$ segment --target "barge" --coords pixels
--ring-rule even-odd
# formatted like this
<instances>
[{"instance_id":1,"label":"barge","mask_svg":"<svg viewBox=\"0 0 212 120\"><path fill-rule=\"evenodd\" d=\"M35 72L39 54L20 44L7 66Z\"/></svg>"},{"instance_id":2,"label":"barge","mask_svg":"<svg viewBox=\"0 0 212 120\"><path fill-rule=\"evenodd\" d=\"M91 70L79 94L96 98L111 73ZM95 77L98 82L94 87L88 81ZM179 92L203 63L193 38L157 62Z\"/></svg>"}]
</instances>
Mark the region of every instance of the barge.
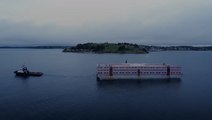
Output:
<instances>
[{"instance_id":1,"label":"barge","mask_svg":"<svg viewBox=\"0 0 212 120\"><path fill-rule=\"evenodd\" d=\"M97 67L97 76L96 74L97 80L108 80L125 79L181 79L182 73L181 68L180 66L161 64L149 64L141 63L143 64L131 63L123 63L119 64L98 64Z\"/></svg>"}]
</instances>

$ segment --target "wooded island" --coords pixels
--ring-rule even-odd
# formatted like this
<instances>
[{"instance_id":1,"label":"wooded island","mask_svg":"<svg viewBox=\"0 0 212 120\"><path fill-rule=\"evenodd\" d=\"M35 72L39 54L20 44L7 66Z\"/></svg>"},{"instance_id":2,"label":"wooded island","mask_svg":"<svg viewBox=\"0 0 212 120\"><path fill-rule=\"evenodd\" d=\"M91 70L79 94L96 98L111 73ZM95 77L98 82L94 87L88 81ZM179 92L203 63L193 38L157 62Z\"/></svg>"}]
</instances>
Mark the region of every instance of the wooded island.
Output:
<instances>
[{"instance_id":1,"label":"wooded island","mask_svg":"<svg viewBox=\"0 0 212 120\"><path fill-rule=\"evenodd\" d=\"M112 43L87 43L83 44L79 44L73 47L66 48L62 51L65 52L84 52L101 53L126 53L143 54L147 54L148 52L145 48L141 48L140 46L136 44L126 43L116 43L118 44Z\"/></svg>"}]
</instances>

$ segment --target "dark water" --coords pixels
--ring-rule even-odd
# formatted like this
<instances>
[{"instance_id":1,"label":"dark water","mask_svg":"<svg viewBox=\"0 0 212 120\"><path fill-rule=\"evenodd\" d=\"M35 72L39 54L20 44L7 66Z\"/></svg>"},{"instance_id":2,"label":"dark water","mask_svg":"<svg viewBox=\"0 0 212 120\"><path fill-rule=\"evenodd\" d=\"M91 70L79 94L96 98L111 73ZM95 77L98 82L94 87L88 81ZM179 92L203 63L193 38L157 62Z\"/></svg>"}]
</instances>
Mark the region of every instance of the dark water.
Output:
<instances>
[{"instance_id":1,"label":"dark water","mask_svg":"<svg viewBox=\"0 0 212 120\"><path fill-rule=\"evenodd\" d=\"M131 55L117 54L85 54L63 53L59 50L20 49L0 49L0 56L0 120L87 120L122 120L126 119L149 120L212 120L212 114L212 52L156 52L145 55L129 54ZM131 81L97 82L95 76L97 63L118 63L126 61L136 63L167 63L182 66L184 75L181 81ZM31 70L44 72L44 76L38 78L34 77L26 78L15 77L13 71L17 69L23 64L27 65Z\"/></svg>"}]
</instances>

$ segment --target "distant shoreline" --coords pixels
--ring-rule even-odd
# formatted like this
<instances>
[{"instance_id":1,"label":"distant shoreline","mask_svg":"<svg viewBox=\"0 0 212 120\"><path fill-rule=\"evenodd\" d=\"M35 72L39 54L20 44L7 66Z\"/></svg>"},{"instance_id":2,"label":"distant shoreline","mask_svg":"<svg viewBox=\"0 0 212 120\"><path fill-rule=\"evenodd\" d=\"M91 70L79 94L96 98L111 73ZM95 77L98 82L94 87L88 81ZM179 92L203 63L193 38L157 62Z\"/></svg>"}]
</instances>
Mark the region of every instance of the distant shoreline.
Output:
<instances>
[{"instance_id":1,"label":"distant shoreline","mask_svg":"<svg viewBox=\"0 0 212 120\"><path fill-rule=\"evenodd\" d=\"M0 49L62 49L64 53L65 52L69 52L86 53L134 53L135 51L128 52L126 51L105 51L107 52L101 51L102 50L96 52L88 49L71 49L77 46L0 46ZM143 45L138 45L139 48L145 50L146 50L147 54L148 52L152 52L169 51L212 51L212 46L159 46ZM138 51L136 52L140 54L143 52L139 53ZM127 44L132 44L130 43L124 43ZM91 43L94 44L98 44L96 43ZM135 43L134 45L136 45Z\"/></svg>"},{"instance_id":2,"label":"distant shoreline","mask_svg":"<svg viewBox=\"0 0 212 120\"><path fill-rule=\"evenodd\" d=\"M68 47L69 46L0 46L0 49L64 49Z\"/></svg>"}]
</instances>

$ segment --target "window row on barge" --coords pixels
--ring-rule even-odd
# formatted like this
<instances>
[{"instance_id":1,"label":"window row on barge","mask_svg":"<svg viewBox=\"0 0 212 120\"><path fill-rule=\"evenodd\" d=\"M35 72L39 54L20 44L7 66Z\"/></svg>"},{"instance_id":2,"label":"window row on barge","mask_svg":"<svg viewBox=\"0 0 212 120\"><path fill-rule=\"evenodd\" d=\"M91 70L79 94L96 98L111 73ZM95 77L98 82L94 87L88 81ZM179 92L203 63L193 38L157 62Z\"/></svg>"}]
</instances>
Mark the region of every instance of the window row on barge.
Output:
<instances>
[{"instance_id":1,"label":"window row on barge","mask_svg":"<svg viewBox=\"0 0 212 120\"><path fill-rule=\"evenodd\" d=\"M97 80L105 80L124 79L168 79L180 79L182 75L181 68L182 67L172 65L160 64L140 64L128 63L124 63L122 64L98 64L97 67Z\"/></svg>"}]
</instances>

